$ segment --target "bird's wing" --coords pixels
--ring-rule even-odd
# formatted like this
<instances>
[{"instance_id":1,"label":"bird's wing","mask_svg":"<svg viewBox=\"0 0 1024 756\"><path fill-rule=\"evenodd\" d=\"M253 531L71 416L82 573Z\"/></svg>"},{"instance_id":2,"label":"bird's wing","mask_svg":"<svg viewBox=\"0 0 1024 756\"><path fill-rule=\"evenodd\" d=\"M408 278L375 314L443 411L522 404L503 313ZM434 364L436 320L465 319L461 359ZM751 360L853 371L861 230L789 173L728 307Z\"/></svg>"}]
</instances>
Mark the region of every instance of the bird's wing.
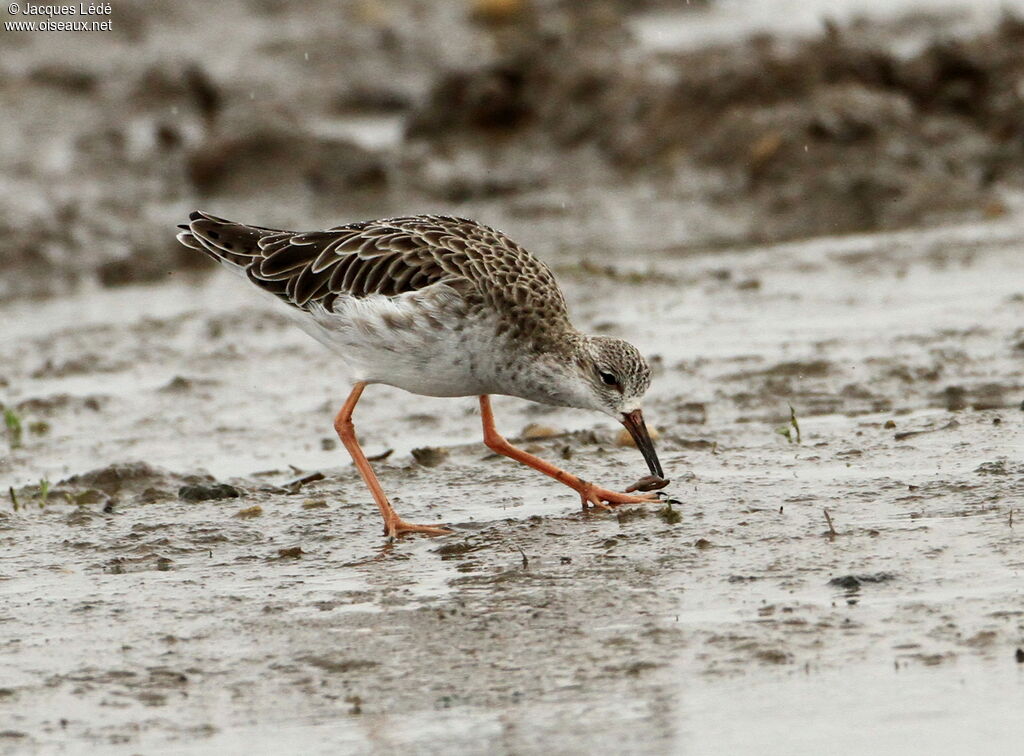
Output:
<instances>
[{"instance_id":1,"label":"bird's wing","mask_svg":"<svg viewBox=\"0 0 1024 756\"><path fill-rule=\"evenodd\" d=\"M406 224L411 218L360 222L323 231L295 232L239 224L196 211L178 236L182 243L205 253L225 265L243 271L253 283L303 310L316 303L330 310L336 298L342 296L361 298L372 295L394 296L423 289L442 282L457 286L463 279L457 265L446 264L446 257L453 252Z\"/></svg>"}]
</instances>

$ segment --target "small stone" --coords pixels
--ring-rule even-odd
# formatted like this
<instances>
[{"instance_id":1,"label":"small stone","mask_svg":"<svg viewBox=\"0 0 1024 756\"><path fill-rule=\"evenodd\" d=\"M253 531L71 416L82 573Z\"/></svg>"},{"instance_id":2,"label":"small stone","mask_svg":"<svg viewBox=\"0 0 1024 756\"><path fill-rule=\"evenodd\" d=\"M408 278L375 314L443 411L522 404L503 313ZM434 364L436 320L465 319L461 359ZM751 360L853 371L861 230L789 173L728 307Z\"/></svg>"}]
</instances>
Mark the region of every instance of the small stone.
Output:
<instances>
[{"instance_id":1,"label":"small stone","mask_svg":"<svg viewBox=\"0 0 1024 756\"><path fill-rule=\"evenodd\" d=\"M961 386L948 386L944 392L944 397L947 411L961 411L967 407L966 390Z\"/></svg>"},{"instance_id":2,"label":"small stone","mask_svg":"<svg viewBox=\"0 0 1024 756\"><path fill-rule=\"evenodd\" d=\"M278 549L278 556L282 559L298 559L305 553L300 546Z\"/></svg>"},{"instance_id":3,"label":"small stone","mask_svg":"<svg viewBox=\"0 0 1024 756\"><path fill-rule=\"evenodd\" d=\"M861 582L855 575L847 575L840 577L834 578L829 581L829 584L841 588L848 590L853 590L857 589L861 586Z\"/></svg>"},{"instance_id":4,"label":"small stone","mask_svg":"<svg viewBox=\"0 0 1024 756\"><path fill-rule=\"evenodd\" d=\"M236 488L227 484L198 484L196 485L187 485L180 488L178 492L179 498L186 501L195 501L219 500L231 498L240 498L241 492Z\"/></svg>"},{"instance_id":5,"label":"small stone","mask_svg":"<svg viewBox=\"0 0 1024 756\"><path fill-rule=\"evenodd\" d=\"M449 454L448 449L441 447L424 447L412 449L411 453L417 463L425 467L434 467L440 465L448 458Z\"/></svg>"},{"instance_id":6,"label":"small stone","mask_svg":"<svg viewBox=\"0 0 1024 756\"><path fill-rule=\"evenodd\" d=\"M163 393L176 393L178 394L187 393L193 389L196 384L191 379L178 375L173 378L166 384L158 390Z\"/></svg>"},{"instance_id":7,"label":"small stone","mask_svg":"<svg viewBox=\"0 0 1024 756\"><path fill-rule=\"evenodd\" d=\"M886 429L893 429L897 426L894 420L891 419L886 421L883 427Z\"/></svg>"},{"instance_id":8,"label":"small stone","mask_svg":"<svg viewBox=\"0 0 1024 756\"><path fill-rule=\"evenodd\" d=\"M261 516L263 513L262 507L258 505L255 505L250 507L239 510L234 516L241 519L250 519Z\"/></svg>"},{"instance_id":9,"label":"small stone","mask_svg":"<svg viewBox=\"0 0 1024 756\"><path fill-rule=\"evenodd\" d=\"M434 552L438 554L443 558L462 555L473 550L473 545L468 541L453 543L442 545Z\"/></svg>"},{"instance_id":10,"label":"small stone","mask_svg":"<svg viewBox=\"0 0 1024 756\"><path fill-rule=\"evenodd\" d=\"M876 573L852 574L832 578L829 582L829 585L851 591L860 589L864 585L885 583L893 580L897 577L894 573L884 572Z\"/></svg>"},{"instance_id":11,"label":"small stone","mask_svg":"<svg viewBox=\"0 0 1024 756\"><path fill-rule=\"evenodd\" d=\"M616 437L616 445L623 447L635 447L636 445L629 431L622 427L619 431ZM655 427L649 427L648 430L649 435L652 441L657 441L660 437L660 433Z\"/></svg>"},{"instance_id":12,"label":"small stone","mask_svg":"<svg viewBox=\"0 0 1024 756\"><path fill-rule=\"evenodd\" d=\"M520 437L525 440L536 440L549 438L555 436L560 435L560 431L548 426L536 423L531 423L523 428Z\"/></svg>"}]
</instances>

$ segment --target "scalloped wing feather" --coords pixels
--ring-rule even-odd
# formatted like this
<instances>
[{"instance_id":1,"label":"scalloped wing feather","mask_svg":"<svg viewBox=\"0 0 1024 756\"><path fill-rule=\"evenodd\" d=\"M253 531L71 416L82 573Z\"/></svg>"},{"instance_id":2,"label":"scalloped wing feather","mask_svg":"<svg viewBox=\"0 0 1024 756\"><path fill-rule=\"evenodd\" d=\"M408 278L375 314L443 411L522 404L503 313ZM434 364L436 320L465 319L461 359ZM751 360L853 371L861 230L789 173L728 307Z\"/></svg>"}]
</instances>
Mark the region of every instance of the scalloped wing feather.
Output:
<instances>
[{"instance_id":1,"label":"scalloped wing feather","mask_svg":"<svg viewBox=\"0 0 1024 756\"><path fill-rule=\"evenodd\" d=\"M551 330L535 328L540 320L569 322L564 298L549 268L502 233L470 220L441 216L412 216L355 223L322 231L293 232L235 223L196 211L179 240L246 274L254 284L304 311L315 305L329 311L338 297L365 298L374 295L392 297L420 291L437 284L447 284L471 304L490 307L504 321L507 329L524 335Z\"/></svg>"}]
</instances>

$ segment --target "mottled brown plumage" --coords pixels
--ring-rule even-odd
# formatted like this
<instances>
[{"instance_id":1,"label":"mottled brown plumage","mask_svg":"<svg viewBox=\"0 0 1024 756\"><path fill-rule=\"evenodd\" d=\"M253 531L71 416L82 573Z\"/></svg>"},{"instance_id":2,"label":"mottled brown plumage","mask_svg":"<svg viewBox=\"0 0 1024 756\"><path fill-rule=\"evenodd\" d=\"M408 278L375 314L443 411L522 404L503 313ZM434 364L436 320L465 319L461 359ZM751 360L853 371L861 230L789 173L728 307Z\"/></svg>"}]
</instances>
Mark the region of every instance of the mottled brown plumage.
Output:
<instances>
[{"instance_id":1,"label":"mottled brown plumage","mask_svg":"<svg viewBox=\"0 0 1024 756\"><path fill-rule=\"evenodd\" d=\"M571 328L564 298L550 268L501 232L467 219L432 215L412 216L359 222L315 232L295 232L238 224L197 211L179 239L221 262L241 267L253 283L303 311L318 305L330 311L338 296L364 297L375 294L391 296L418 291L441 282L460 292L469 308L486 307L500 316L499 333L510 329L515 336L543 342L548 334Z\"/></svg>"}]
</instances>

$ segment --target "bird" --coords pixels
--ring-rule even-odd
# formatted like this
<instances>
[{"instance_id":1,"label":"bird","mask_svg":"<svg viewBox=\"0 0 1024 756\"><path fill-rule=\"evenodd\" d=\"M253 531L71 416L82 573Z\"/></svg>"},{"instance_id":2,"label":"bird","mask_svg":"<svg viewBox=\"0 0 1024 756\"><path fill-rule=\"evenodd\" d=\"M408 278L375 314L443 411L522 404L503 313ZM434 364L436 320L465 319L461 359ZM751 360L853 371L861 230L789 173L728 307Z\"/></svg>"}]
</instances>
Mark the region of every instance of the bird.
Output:
<instances>
[{"instance_id":1,"label":"bird","mask_svg":"<svg viewBox=\"0 0 1024 756\"><path fill-rule=\"evenodd\" d=\"M205 254L284 304L296 324L340 357L340 370L352 389L334 419L334 427L380 511L386 537L415 533L437 536L453 532L445 526L407 523L396 513L359 444L352 415L367 385L387 384L418 395L478 398L486 447L536 470L577 491L583 507L603 508L660 500L649 491L668 484L642 413L641 402L651 382L650 367L636 347L626 341L602 335L584 335L572 325L563 293L549 267L501 232L469 219L437 215L419 215L355 222L320 231L296 232L234 222L195 210L176 238L184 245ZM595 410L617 419L628 431L652 472L639 493L618 492L598 486L511 444L497 429L489 396L506 395L550 405Z\"/></svg>"}]
</instances>

